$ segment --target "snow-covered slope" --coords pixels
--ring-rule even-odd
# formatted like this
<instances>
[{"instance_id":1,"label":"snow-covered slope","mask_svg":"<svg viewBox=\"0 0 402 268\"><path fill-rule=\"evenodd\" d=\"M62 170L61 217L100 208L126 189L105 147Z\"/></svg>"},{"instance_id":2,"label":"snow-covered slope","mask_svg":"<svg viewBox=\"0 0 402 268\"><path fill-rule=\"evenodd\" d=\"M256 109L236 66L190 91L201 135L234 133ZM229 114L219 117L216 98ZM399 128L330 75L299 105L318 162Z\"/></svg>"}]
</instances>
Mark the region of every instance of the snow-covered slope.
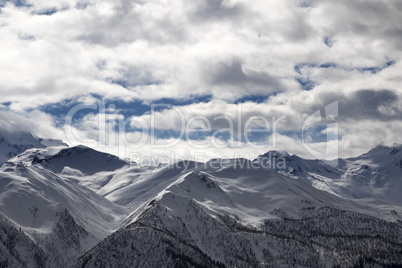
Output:
<instances>
[{"instance_id":1,"label":"snow-covered slope","mask_svg":"<svg viewBox=\"0 0 402 268\"><path fill-rule=\"evenodd\" d=\"M118 228L122 218L126 215L125 209L111 202L74 182L61 178L51 171L39 165L27 165L21 162L8 161L0 169L0 212L17 227L27 234L44 249L48 257L47 264L53 267L65 266L79 255L83 253Z\"/></svg>"},{"instance_id":2,"label":"snow-covered slope","mask_svg":"<svg viewBox=\"0 0 402 268\"><path fill-rule=\"evenodd\" d=\"M336 194L332 186L328 181L332 182L333 181L339 179L343 172L336 167L330 165L326 162L315 159L313 160L300 158L296 155L290 155L286 152L274 151L270 151L258 157L253 161L260 163L263 167L287 176L293 178L308 182L318 189L324 190L331 193Z\"/></svg>"},{"instance_id":3,"label":"snow-covered slope","mask_svg":"<svg viewBox=\"0 0 402 268\"><path fill-rule=\"evenodd\" d=\"M402 145L396 144L392 146L386 146L381 144L364 154L358 157L346 159L338 159L338 166L332 166L327 163L320 160L313 160L303 159L295 155L272 151L258 157L255 161L263 163L265 167L290 177L309 182L315 187L337 195L352 199L373 198L385 200L397 204L402 204L402 195L399 193L402 188Z\"/></svg>"},{"instance_id":4,"label":"snow-covered slope","mask_svg":"<svg viewBox=\"0 0 402 268\"><path fill-rule=\"evenodd\" d=\"M373 197L382 199L399 204L402 204L402 197L401 193L402 185L402 145L398 144L394 144L393 146L385 146L382 143L365 154L355 158L350 158L345 160L340 168L344 172L341 177L341 181L334 185L338 186L339 191L349 197L363 198L366 197Z\"/></svg>"},{"instance_id":5,"label":"snow-covered slope","mask_svg":"<svg viewBox=\"0 0 402 268\"><path fill-rule=\"evenodd\" d=\"M46 257L45 266L56 267L66 267L79 256L120 227L120 224L127 214L127 210L123 207L108 200L68 178L70 174L90 175L103 171L110 171L118 169L127 165L128 163L115 156L99 152L83 146L79 146L70 148L61 146L53 147L47 147L26 149L20 154L10 159L0 167L0 211L4 217L28 236L32 242L42 248ZM30 142L37 140L29 135L24 139ZM32 147L40 147L39 143L34 143ZM13 251L7 252L13 256Z\"/></svg>"},{"instance_id":6,"label":"snow-covered slope","mask_svg":"<svg viewBox=\"0 0 402 268\"><path fill-rule=\"evenodd\" d=\"M41 267L64 267L74 265L78 267L268 267L315 267L336 266L347 267L363 264L382 265L402 264L402 205L398 201L397 188L400 182L401 149L396 144L393 148L380 145L361 157L339 160L339 166L335 167L318 160L308 160L282 152L270 152L252 161L246 159L212 160L207 163L184 161L169 166L141 167L108 154L98 152L84 146L31 148L8 160L0 169L0 212L4 221L0 222L0 249L5 263L19 267L29 266L38 259ZM14 238L19 241L12 244Z\"/></svg>"},{"instance_id":7,"label":"snow-covered slope","mask_svg":"<svg viewBox=\"0 0 402 268\"><path fill-rule=\"evenodd\" d=\"M14 225L4 216L0 214L0 267L45 267L47 260L47 256L45 252L26 235L23 231L19 229Z\"/></svg>"},{"instance_id":8,"label":"snow-covered slope","mask_svg":"<svg viewBox=\"0 0 402 268\"><path fill-rule=\"evenodd\" d=\"M376 254L375 261L379 263L402 262L399 252L402 248L402 226L396 222L391 223L378 219L387 216L399 220L400 208L395 207L398 211L382 211L319 190L304 182L292 179L261 167L240 168L234 160L223 167L214 167L210 165L197 165L193 163L167 167L151 174L153 184L148 189L137 181L129 187L134 197L140 193L145 201L144 193L160 187L164 189L155 196L149 195L149 199L142 205L137 207L125 222L125 227L112 235L79 259L77 266L94 267L102 265L137 267L229 267L245 267L284 266L311 267L340 265L350 266ZM353 253L346 245L353 243Z\"/></svg>"},{"instance_id":9,"label":"snow-covered slope","mask_svg":"<svg viewBox=\"0 0 402 268\"><path fill-rule=\"evenodd\" d=\"M56 173L72 174L78 173L84 175L91 175L103 171L113 171L129 164L126 161L122 160L116 156L94 150L85 146L80 145L78 146L65 148L63 147L49 147L38 149L36 148L27 150L16 157L9 160L11 162L18 163L22 163L26 165L39 165Z\"/></svg>"}]
</instances>

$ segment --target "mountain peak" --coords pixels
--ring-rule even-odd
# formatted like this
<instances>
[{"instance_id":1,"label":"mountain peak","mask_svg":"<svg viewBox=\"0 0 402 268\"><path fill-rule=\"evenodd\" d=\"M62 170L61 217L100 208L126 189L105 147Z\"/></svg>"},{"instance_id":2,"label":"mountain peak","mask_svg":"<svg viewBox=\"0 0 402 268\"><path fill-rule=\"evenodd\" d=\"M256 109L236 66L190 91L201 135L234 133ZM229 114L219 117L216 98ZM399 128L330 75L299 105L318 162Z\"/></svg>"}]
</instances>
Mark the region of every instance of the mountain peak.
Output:
<instances>
[{"instance_id":1,"label":"mountain peak","mask_svg":"<svg viewBox=\"0 0 402 268\"><path fill-rule=\"evenodd\" d=\"M376 146L372 149L367 152L366 154L371 154L384 153L388 153L392 155L394 155L401 151L402 151L402 144L394 143L390 146L386 145L382 142Z\"/></svg>"},{"instance_id":2,"label":"mountain peak","mask_svg":"<svg viewBox=\"0 0 402 268\"><path fill-rule=\"evenodd\" d=\"M113 155L97 151L91 148L81 145L73 147L58 147L34 148L29 149L8 161L13 162L21 162L27 165L36 165L38 164L52 171L57 174L63 173L64 168L68 167L74 170L77 170L86 175L91 175L103 171L113 171L129 164L129 163Z\"/></svg>"},{"instance_id":3,"label":"mountain peak","mask_svg":"<svg viewBox=\"0 0 402 268\"><path fill-rule=\"evenodd\" d=\"M4 162L24 152L29 149L36 148L44 148L50 146L68 146L60 140L48 139L44 139L33 136L30 132L22 131L12 131L1 129L0 132L0 165Z\"/></svg>"},{"instance_id":4,"label":"mountain peak","mask_svg":"<svg viewBox=\"0 0 402 268\"><path fill-rule=\"evenodd\" d=\"M46 156L41 160L46 162L49 166L54 172L59 173L63 171L64 167L69 167L80 171L84 174L91 175L103 171L110 171L118 169L128 164L128 163L121 159L116 156L109 154L97 151L93 149L83 145L77 145L79 146L64 148L62 149L55 154Z\"/></svg>"},{"instance_id":5,"label":"mountain peak","mask_svg":"<svg viewBox=\"0 0 402 268\"><path fill-rule=\"evenodd\" d=\"M64 143L62 140L58 139L48 139L38 138L38 140L41 144L45 146L45 147L58 146L68 147L68 144Z\"/></svg>"},{"instance_id":6,"label":"mountain peak","mask_svg":"<svg viewBox=\"0 0 402 268\"><path fill-rule=\"evenodd\" d=\"M278 158L280 158L290 157L290 155L287 151L281 150L272 150L268 151L268 152L264 154L259 156L260 157Z\"/></svg>"}]
</instances>

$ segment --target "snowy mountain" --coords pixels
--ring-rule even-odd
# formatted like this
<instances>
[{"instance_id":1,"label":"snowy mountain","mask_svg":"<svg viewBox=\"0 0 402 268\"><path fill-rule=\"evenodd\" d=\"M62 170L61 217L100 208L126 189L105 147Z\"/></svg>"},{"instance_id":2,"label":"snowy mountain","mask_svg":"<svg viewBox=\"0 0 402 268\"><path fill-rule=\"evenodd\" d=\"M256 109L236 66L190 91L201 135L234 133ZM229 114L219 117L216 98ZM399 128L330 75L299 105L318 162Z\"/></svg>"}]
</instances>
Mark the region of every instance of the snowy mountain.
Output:
<instances>
[{"instance_id":1,"label":"snowy mountain","mask_svg":"<svg viewBox=\"0 0 402 268\"><path fill-rule=\"evenodd\" d=\"M116 156L105 153L99 152L83 145L67 148L59 147L48 147L40 149L29 149L8 161L22 163L26 165L35 165L37 164L58 174L63 173L68 174L73 173L77 173L85 175L91 175L103 171L113 171L129 164L129 163L121 159Z\"/></svg>"},{"instance_id":2,"label":"snowy mountain","mask_svg":"<svg viewBox=\"0 0 402 268\"><path fill-rule=\"evenodd\" d=\"M108 163L110 166L101 166L97 168L110 170L119 167L125 163L113 156L94 151L88 148L78 147L68 148L50 147L41 149L30 149L6 162L0 169L0 212L17 228L23 232L39 247L43 250L46 257L44 261L47 267L65 267L70 265L72 261L119 228L120 223L127 213L125 208L113 203L90 190L77 184L73 181L60 177L54 170L61 169L62 165L81 168L80 172L94 172L94 165L89 164L98 160L101 164Z\"/></svg>"},{"instance_id":3,"label":"snowy mountain","mask_svg":"<svg viewBox=\"0 0 402 268\"><path fill-rule=\"evenodd\" d=\"M200 168L190 164L190 171L186 168L169 167L158 172L161 180L169 169L176 175L167 182L168 186L158 194L134 210L125 222L124 228L113 234L79 259L75 266L94 267L111 265L117 267L262 267L268 266L287 267L352 266L361 262L374 262L380 264L402 263L400 252L402 248L402 225L397 220L401 212L399 206L394 214L390 209L384 214L382 210L351 201L314 188L307 184L259 167L247 169L239 168L235 162L223 168L217 169L204 165ZM144 191L143 187L131 187L134 194ZM382 220L383 217L394 217L392 222Z\"/></svg>"},{"instance_id":4,"label":"snowy mountain","mask_svg":"<svg viewBox=\"0 0 402 268\"><path fill-rule=\"evenodd\" d=\"M398 144L394 144L393 146L385 146L381 144L361 156L356 158L346 159L340 168L344 171L341 178L341 182L345 182L341 189L350 196L360 198L369 196L372 197L387 200L395 203L402 204L402 197L399 190L402 189L402 145Z\"/></svg>"},{"instance_id":5,"label":"snowy mountain","mask_svg":"<svg viewBox=\"0 0 402 268\"><path fill-rule=\"evenodd\" d=\"M166 166L142 167L83 146L65 147L41 146L28 136L22 140L33 146L6 161L0 169L0 266L11 267L265 267L324 267L383 266L402 265L402 203L398 195L401 180L402 146L387 147L380 145L360 157L339 160L337 168L323 161L303 159L285 152L271 151L252 161L245 159L215 160L205 163L185 161Z\"/></svg>"},{"instance_id":6,"label":"snowy mountain","mask_svg":"<svg viewBox=\"0 0 402 268\"><path fill-rule=\"evenodd\" d=\"M272 151L258 157L255 161L261 162L266 167L277 172L300 180L307 181L315 187L337 195L352 199L373 198L385 200L398 204L402 204L402 195L400 195L400 189L402 189L402 145L398 144L391 146L387 146L380 144L368 152L360 156L347 159L338 159L338 165L334 167L323 161L303 159L295 155ZM282 164L273 164L275 161Z\"/></svg>"},{"instance_id":7,"label":"snowy mountain","mask_svg":"<svg viewBox=\"0 0 402 268\"><path fill-rule=\"evenodd\" d=\"M20 131L12 132L6 131L2 130L4 131L0 131L0 165L9 159L31 148L43 148L49 146L68 146L60 140L50 139L35 138L31 133L27 132Z\"/></svg>"},{"instance_id":8,"label":"snowy mountain","mask_svg":"<svg viewBox=\"0 0 402 268\"><path fill-rule=\"evenodd\" d=\"M45 267L47 259L46 253L35 243L20 229L13 224L2 215L0 215L0 267Z\"/></svg>"}]
</instances>

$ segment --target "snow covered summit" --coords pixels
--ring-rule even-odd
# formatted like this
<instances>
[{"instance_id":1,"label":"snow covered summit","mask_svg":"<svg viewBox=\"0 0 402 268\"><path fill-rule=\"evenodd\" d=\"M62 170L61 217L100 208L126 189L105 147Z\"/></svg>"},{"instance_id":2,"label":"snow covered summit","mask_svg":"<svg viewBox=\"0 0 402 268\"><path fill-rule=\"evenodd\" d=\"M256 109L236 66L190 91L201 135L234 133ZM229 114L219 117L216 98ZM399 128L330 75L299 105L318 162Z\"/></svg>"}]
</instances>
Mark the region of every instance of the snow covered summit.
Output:
<instances>
[{"instance_id":1,"label":"snow covered summit","mask_svg":"<svg viewBox=\"0 0 402 268\"><path fill-rule=\"evenodd\" d=\"M49 146L69 146L60 140L36 138L31 133L22 131L10 131L0 130L0 165L9 159L31 148L43 148Z\"/></svg>"},{"instance_id":2,"label":"snow covered summit","mask_svg":"<svg viewBox=\"0 0 402 268\"><path fill-rule=\"evenodd\" d=\"M45 147L43 141L28 135L16 140L30 145L0 166L0 248L1 264L17 267L265 267L319 267L329 266L352 267L359 264L402 265L402 201L398 195L401 184L402 145L388 146L381 145L358 157L340 160L337 167L330 166L323 161L306 159L280 151L270 151L254 160L242 159L215 159L205 163L183 161L167 166L145 166L133 165L115 156L83 146L68 147L52 146ZM46 145L54 145L50 140Z\"/></svg>"},{"instance_id":3,"label":"snow covered summit","mask_svg":"<svg viewBox=\"0 0 402 268\"><path fill-rule=\"evenodd\" d=\"M73 147L49 147L37 149L38 148L29 149L17 156L9 160L9 162L13 162L22 163L26 165L40 165L45 168L50 170L57 174L62 173L74 173L78 172L84 175L91 175L103 171L112 171L121 168L129 163L121 159L116 156L100 152L85 146L81 145Z\"/></svg>"}]
</instances>

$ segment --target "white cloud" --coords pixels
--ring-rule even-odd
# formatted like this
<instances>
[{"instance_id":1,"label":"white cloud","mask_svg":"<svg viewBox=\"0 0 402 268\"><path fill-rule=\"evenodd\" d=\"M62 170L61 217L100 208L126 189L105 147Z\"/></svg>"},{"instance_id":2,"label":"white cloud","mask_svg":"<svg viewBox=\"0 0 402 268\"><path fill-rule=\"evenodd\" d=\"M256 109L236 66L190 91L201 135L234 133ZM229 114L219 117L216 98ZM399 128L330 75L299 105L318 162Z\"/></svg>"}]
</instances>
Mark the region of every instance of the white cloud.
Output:
<instances>
[{"instance_id":1,"label":"white cloud","mask_svg":"<svg viewBox=\"0 0 402 268\"><path fill-rule=\"evenodd\" d=\"M400 86L402 36L399 26L402 22L401 5L397 0L386 1L313 1L308 2L287 0L263 1L228 0L178 1L155 0L151 1L81 1L67 0L51 1L27 0L28 6L17 7L8 2L0 11L0 85L1 103L11 102L9 109L27 117L31 128L40 133L41 129L31 124L33 115L47 122L43 128L60 137L60 129L55 127L52 117L36 110L42 105L58 103L70 98L90 103L95 101L90 93L107 98L127 101L138 99L147 103L163 98L180 98L196 95L213 94L213 100L208 103L193 104L182 107L186 116L203 115L209 118L223 114L235 119L237 115L238 105L227 103L239 97L253 95L272 95L262 104L246 103L242 105L244 119L259 115L267 117L286 115L286 124L280 124L281 131L298 131L304 119L318 109L334 101L339 100L342 140L340 147L349 155L365 150L381 139L400 142L400 137L391 133L399 124L402 107ZM170 110L159 114L158 128L179 129L179 122ZM85 128L80 129L80 136L94 138L94 126L88 123ZM307 93L295 79L315 82L316 87ZM370 133L370 137L361 140L359 127ZM298 74L294 67L301 63L309 63ZM282 144L294 144L292 151L296 149L297 139ZM223 126L220 122L215 122L214 128ZM390 127L386 134L380 127ZM318 66L329 63L333 65L322 68ZM85 118L89 122L93 119Z\"/></svg>"},{"instance_id":2,"label":"white cloud","mask_svg":"<svg viewBox=\"0 0 402 268\"><path fill-rule=\"evenodd\" d=\"M27 131L38 137L45 138L64 139L65 135L63 130L59 129L56 125L53 117L52 116L37 110L34 110L28 113L20 114L13 112L2 110L0 110L0 129L7 132L20 131Z\"/></svg>"}]
</instances>

